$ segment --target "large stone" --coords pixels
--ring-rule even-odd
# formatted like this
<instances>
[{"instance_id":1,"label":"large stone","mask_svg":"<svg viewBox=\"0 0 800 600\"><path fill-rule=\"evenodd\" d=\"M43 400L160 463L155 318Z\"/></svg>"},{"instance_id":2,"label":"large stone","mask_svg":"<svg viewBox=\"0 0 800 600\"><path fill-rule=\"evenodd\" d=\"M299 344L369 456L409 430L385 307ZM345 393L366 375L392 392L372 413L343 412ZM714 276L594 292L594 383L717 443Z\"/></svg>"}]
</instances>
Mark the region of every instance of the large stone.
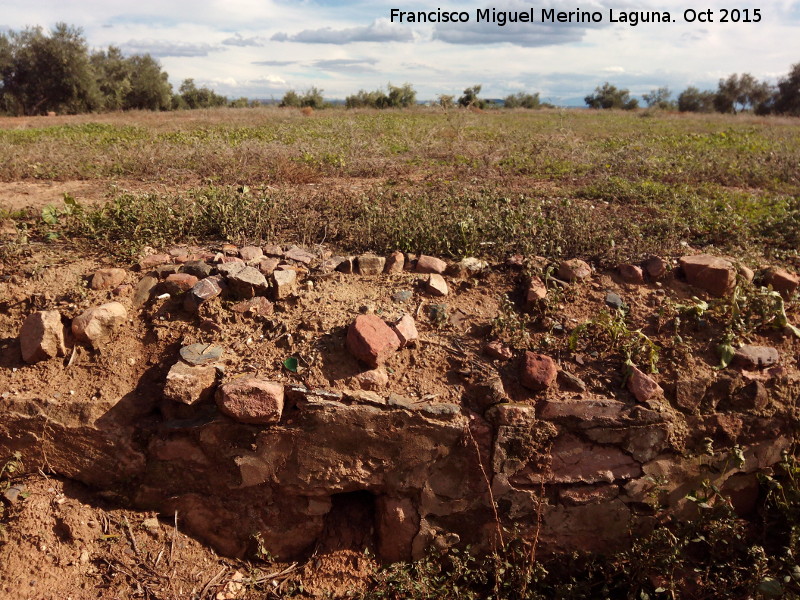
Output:
<instances>
[{"instance_id":1,"label":"large stone","mask_svg":"<svg viewBox=\"0 0 800 600\"><path fill-rule=\"evenodd\" d=\"M186 273L175 273L167 276L164 286L168 293L175 295L189 291L198 283L198 279L196 276Z\"/></svg>"},{"instance_id":2,"label":"large stone","mask_svg":"<svg viewBox=\"0 0 800 600\"><path fill-rule=\"evenodd\" d=\"M154 273L149 273L142 278L134 289L134 294L132 303L134 308L139 308L151 298L154 290L158 283L158 278Z\"/></svg>"},{"instance_id":3,"label":"large stone","mask_svg":"<svg viewBox=\"0 0 800 600\"><path fill-rule=\"evenodd\" d=\"M294 292L297 281L297 272L293 270L277 270L272 273L272 295L274 300L280 300L286 298Z\"/></svg>"},{"instance_id":4,"label":"large stone","mask_svg":"<svg viewBox=\"0 0 800 600\"><path fill-rule=\"evenodd\" d=\"M265 291L267 287L267 281L265 277L256 267L246 266L244 268L228 275L228 282L232 291L238 296L244 298L251 298L259 292Z\"/></svg>"},{"instance_id":5,"label":"large stone","mask_svg":"<svg viewBox=\"0 0 800 600\"><path fill-rule=\"evenodd\" d=\"M92 278L90 285L91 289L96 290L106 290L114 288L123 282L126 276L126 271L120 268L103 268L95 272Z\"/></svg>"},{"instance_id":6,"label":"large stone","mask_svg":"<svg viewBox=\"0 0 800 600\"><path fill-rule=\"evenodd\" d=\"M443 276L434 272L433 274L430 274L425 286L426 291L433 296L442 297L448 295L449 291L447 284Z\"/></svg>"},{"instance_id":7,"label":"large stone","mask_svg":"<svg viewBox=\"0 0 800 600\"><path fill-rule=\"evenodd\" d=\"M357 265L358 273L362 275L378 275L383 273L386 261L385 257L373 255L366 254L368 255L362 255L357 258Z\"/></svg>"},{"instance_id":8,"label":"large stone","mask_svg":"<svg viewBox=\"0 0 800 600\"><path fill-rule=\"evenodd\" d=\"M373 314L358 315L354 322L349 327L346 340L347 347L353 356L374 368L385 362L401 345L400 340L395 332L379 317Z\"/></svg>"},{"instance_id":9,"label":"large stone","mask_svg":"<svg viewBox=\"0 0 800 600\"><path fill-rule=\"evenodd\" d=\"M585 279L591 276L591 266L584 261L579 259L564 260L560 263L557 273L558 277L566 281L572 282Z\"/></svg>"},{"instance_id":10,"label":"large stone","mask_svg":"<svg viewBox=\"0 0 800 600\"><path fill-rule=\"evenodd\" d=\"M127 310L120 302L111 302L87 310L72 321L72 332L76 339L89 343L95 347L105 342L127 319Z\"/></svg>"},{"instance_id":11,"label":"large stone","mask_svg":"<svg viewBox=\"0 0 800 600\"><path fill-rule=\"evenodd\" d=\"M744 345L736 351L732 362L735 367L750 370L755 370L764 369L778 364L780 357L779 352L773 347L749 345Z\"/></svg>"},{"instance_id":12,"label":"large stone","mask_svg":"<svg viewBox=\"0 0 800 600\"><path fill-rule=\"evenodd\" d=\"M43 360L66 355L64 336L64 328L61 321L61 314L57 311L41 311L30 314L24 321L19 334L22 358L26 363L33 363Z\"/></svg>"},{"instance_id":13,"label":"large stone","mask_svg":"<svg viewBox=\"0 0 800 600\"><path fill-rule=\"evenodd\" d=\"M263 251L260 247L254 246L244 246L239 251L239 255L245 263L251 265L258 262L264 255Z\"/></svg>"},{"instance_id":14,"label":"large stone","mask_svg":"<svg viewBox=\"0 0 800 600\"><path fill-rule=\"evenodd\" d=\"M180 271L194 276L199 280L210 276L213 270L212 266L201 260L194 261L189 261L181 266Z\"/></svg>"},{"instance_id":15,"label":"large stone","mask_svg":"<svg viewBox=\"0 0 800 600\"><path fill-rule=\"evenodd\" d=\"M663 390L656 381L644 373L636 367L631 367L631 372L627 381L627 385L629 390L639 402L644 403L657 396L663 395Z\"/></svg>"},{"instance_id":16,"label":"large stone","mask_svg":"<svg viewBox=\"0 0 800 600\"><path fill-rule=\"evenodd\" d=\"M555 382L558 372L558 368L554 360L547 356L527 351L522 362L520 374L520 381L523 386L534 391L540 391L549 387Z\"/></svg>"},{"instance_id":17,"label":"large stone","mask_svg":"<svg viewBox=\"0 0 800 600\"><path fill-rule=\"evenodd\" d=\"M626 480L641 475L641 465L621 450L613 446L598 445L585 442L571 434L564 434L556 439L552 447L552 460L549 481L553 483L611 483L618 480ZM535 476L531 481L538 481Z\"/></svg>"},{"instance_id":18,"label":"large stone","mask_svg":"<svg viewBox=\"0 0 800 600\"><path fill-rule=\"evenodd\" d=\"M315 255L294 245L285 252L285 258L291 260L305 264L309 264L315 259Z\"/></svg>"},{"instance_id":19,"label":"large stone","mask_svg":"<svg viewBox=\"0 0 800 600\"><path fill-rule=\"evenodd\" d=\"M197 366L190 365L182 361L178 361L170 369L166 377L166 383L164 389L164 396L168 399L188 405L191 405L211 397L215 386L217 369L213 366L207 366L203 365Z\"/></svg>"},{"instance_id":20,"label":"large stone","mask_svg":"<svg viewBox=\"0 0 800 600\"><path fill-rule=\"evenodd\" d=\"M388 274L394 274L403 272L405 261L405 257L403 253L399 251L394 251L386 260L384 271Z\"/></svg>"},{"instance_id":21,"label":"large stone","mask_svg":"<svg viewBox=\"0 0 800 600\"><path fill-rule=\"evenodd\" d=\"M274 424L280 421L284 403L284 389L282 384L264 379L253 377L248 377L229 382L219 387L216 394L216 402L219 408L220 412L240 422L251 424Z\"/></svg>"},{"instance_id":22,"label":"large stone","mask_svg":"<svg viewBox=\"0 0 800 600\"><path fill-rule=\"evenodd\" d=\"M724 296L732 292L736 284L736 270L733 264L725 259L704 254L680 257L679 261L689 284L704 290L710 294L719 297Z\"/></svg>"},{"instance_id":23,"label":"large stone","mask_svg":"<svg viewBox=\"0 0 800 600\"><path fill-rule=\"evenodd\" d=\"M420 255L417 261L415 269L417 273L431 274L432 273L443 274L447 268L447 264L444 260L434 257L426 255Z\"/></svg>"},{"instance_id":24,"label":"large stone","mask_svg":"<svg viewBox=\"0 0 800 600\"><path fill-rule=\"evenodd\" d=\"M784 299L789 299L800 286L800 276L790 273L783 269L778 268L770 270L765 278L765 282L772 287L775 291L779 292Z\"/></svg>"}]
</instances>

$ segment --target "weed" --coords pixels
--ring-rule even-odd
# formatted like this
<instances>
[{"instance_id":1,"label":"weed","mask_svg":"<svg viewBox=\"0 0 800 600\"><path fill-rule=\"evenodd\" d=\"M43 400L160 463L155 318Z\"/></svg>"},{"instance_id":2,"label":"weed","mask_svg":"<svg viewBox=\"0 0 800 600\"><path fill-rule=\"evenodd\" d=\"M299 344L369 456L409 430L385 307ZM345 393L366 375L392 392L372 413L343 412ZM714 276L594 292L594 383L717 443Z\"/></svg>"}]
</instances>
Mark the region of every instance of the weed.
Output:
<instances>
[{"instance_id":1,"label":"weed","mask_svg":"<svg viewBox=\"0 0 800 600\"><path fill-rule=\"evenodd\" d=\"M578 326L572 331L568 339L568 348L574 352L579 349L586 349L590 345L596 350L620 354L626 364L637 364L645 368L652 373L658 373L657 365L659 357L659 348L652 340L639 329L633 331L627 326L625 314L621 311L610 312L604 309L597 317Z\"/></svg>"},{"instance_id":2,"label":"weed","mask_svg":"<svg viewBox=\"0 0 800 600\"><path fill-rule=\"evenodd\" d=\"M529 348L531 341L529 329L531 319L528 315L519 312L514 304L506 294L500 296L498 312L491 322L491 336L500 340L516 348Z\"/></svg>"}]
</instances>

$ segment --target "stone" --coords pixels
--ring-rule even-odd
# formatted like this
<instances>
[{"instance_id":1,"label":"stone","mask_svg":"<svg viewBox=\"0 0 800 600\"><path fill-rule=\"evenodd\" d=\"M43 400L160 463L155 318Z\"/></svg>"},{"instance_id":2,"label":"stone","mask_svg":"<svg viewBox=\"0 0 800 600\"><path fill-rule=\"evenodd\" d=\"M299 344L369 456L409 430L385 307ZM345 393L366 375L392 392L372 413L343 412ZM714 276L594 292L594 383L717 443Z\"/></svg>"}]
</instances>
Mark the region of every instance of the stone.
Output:
<instances>
[{"instance_id":1,"label":"stone","mask_svg":"<svg viewBox=\"0 0 800 600\"><path fill-rule=\"evenodd\" d=\"M200 260L195 261L189 261L183 264L180 269L180 272L195 276L199 280L210 276L213 270L213 267L204 261Z\"/></svg>"},{"instance_id":2,"label":"stone","mask_svg":"<svg viewBox=\"0 0 800 600\"><path fill-rule=\"evenodd\" d=\"M264 255L263 251L260 247L254 246L243 246L239 251L239 255L246 264L257 263Z\"/></svg>"},{"instance_id":3,"label":"stone","mask_svg":"<svg viewBox=\"0 0 800 600\"><path fill-rule=\"evenodd\" d=\"M265 277L258 269L251 266L245 266L244 268L228 275L227 279L231 289L234 294L242 298L251 298L259 292L265 291L268 285Z\"/></svg>"},{"instance_id":4,"label":"stone","mask_svg":"<svg viewBox=\"0 0 800 600\"><path fill-rule=\"evenodd\" d=\"M525 304L526 310L533 310L539 303L539 302L547 297L547 289L545 283L539 278L540 277L533 275L528 283L525 294Z\"/></svg>"},{"instance_id":5,"label":"stone","mask_svg":"<svg viewBox=\"0 0 800 600\"><path fill-rule=\"evenodd\" d=\"M449 291L447 284L443 276L436 273L431 273L425 285L425 290L430 294L434 296L441 297L448 295Z\"/></svg>"},{"instance_id":6,"label":"stone","mask_svg":"<svg viewBox=\"0 0 800 600\"><path fill-rule=\"evenodd\" d=\"M764 384L760 381L752 381L733 394L729 399L730 405L734 410L740 411L760 411L766 409L770 402L769 394Z\"/></svg>"},{"instance_id":7,"label":"stone","mask_svg":"<svg viewBox=\"0 0 800 600\"><path fill-rule=\"evenodd\" d=\"M443 274L447 268L447 264L444 260L434 257L426 255L420 255L415 266L415 270L417 273L430 274Z\"/></svg>"},{"instance_id":8,"label":"stone","mask_svg":"<svg viewBox=\"0 0 800 600\"><path fill-rule=\"evenodd\" d=\"M635 284L644 284L644 277L642 268L638 266L630 264L621 264L618 268L621 277L626 283Z\"/></svg>"},{"instance_id":9,"label":"stone","mask_svg":"<svg viewBox=\"0 0 800 600\"><path fill-rule=\"evenodd\" d=\"M66 355L66 351L63 326L60 313L56 310L35 312L27 316L21 328L19 336L22 358L25 362L31 364L43 360Z\"/></svg>"},{"instance_id":10,"label":"stone","mask_svg":"<svg viewBox=\"0 0 800 600\"><path fill-rule=\"evenodd\" d=\"M147 256L141 259L138 264L141 270L151 269L158 266L163 264L172 262L172 257L167 254L152 254L154 255Z\"/></svg>"},{"instance_id":11,"label":"stone","mask_svg":"<svg viewBox=\"0 0 800 600\"><path fill-rule=\"evenodd\" d=\"M263 251L265 255L273 257L282 258L284 257L284 253L281 247L277 245L271 244L273 245L267 245L263 247Z\"/></svg>"},{"instance_id":12,"label":"stone","mask_svg":"<svg viewBox=\"0 0 800 600\"><path fill-rule=\"evenodd\" d=\"M216 402L220 412L240 422L251 424L274 424L280 421L284 403L284 389L282 384L257 377L248 377L226 383L219 387L216 394Z\"/></svg>"},{"instance_id":13,"label":"stone","mask_svg":"<svg viewBox=\"0 0 800 600\"><path fill-rule=\"evenodd\" d=\"M336 271L339 266L348 259L343 256L336 255L325 259L320 266L320 270L324 272L329 272Z\"/></svg>"},{"instance_id":14,"label":"stone","mask_svg":"<svg viewBox=\"0 0 800 600\"><path fill-rule=\"evenodd\" d=\"M202 303L218 296L223 292L219 281L215 276L200 280L196 283L186 295L184 302L184 309L190 312L195 312Z\"/></svg>"},{"instance_id":15,"label":"stone","mask_svg":"<svg viewBox=\"0 0 800 600\"><path fill-rule=\"evenodd\" d=\"M713 296L722 297L732 292L736 284L736 270L732 263L725 259L704 254L680 257L679 262L686 276L686 280L689 284L704 290Z\"/></svg>"},{"instance_id":16,"label":"stone","mask_svg":"<svg viewBox=\"0 0 800 600\"><path fill-rule=\"evenodd\" d=\"M560 262L557 275L560 279L570 282L572 282L585 279L591 276L591 268L589 264L582 260L578 259L571 259Z\"/></svg>"},{"instance_id":17,"label":"stone","mask_svg":"<svg viewBox=\"0 0 800 600\"><path fill-rule=\"evenodd\" d=\"M737 350L732 361L732 365L738 368L749 370L761 370L775 365L779 363L780 357L779 352L773 347L749 345L745 345Z\"/></svg>"},{"instance_id":18,"label":"stone","mask_svg":"<svg viewBox=\"0 0 800 600\"><path fill-rule=\"evenodd\" d=\"M747 266L740 263L736 263L736 268L739 275L748 283L752 283L755 277L755 272Z\"/></svg>"},{"instance_id":19,"label":"stone","mask_svg":"<svg viewBox=\"0 0 800 600\"><path fill-rule=\"evenodd\" d=\"M215 261L221 265L228 265L232 264L241 265L245 265L243 260L237 256L232 256L228 255L218 254Z\"/></svg>"},{"instance_id":20,"label":"stone","mask_svg":"<svg viewBox=\"0 0 800 600\"><path fill-rule=\"evenodd\" d=\"M173 401L188 405L192 405L209 398L213 393L216 380L217 369L213 366L194 366L178 360L170 369L166 377L166 382L163 392L165 397Z\"/></svg>"},{"instance_id":21,"label":"stone","mask_svg":"<svg viewBox=\"0 0 800 600\"><path fill-rule=\"evenodd\" d=\"M228 262L222 263L217 266L219 273L228 278L242 270L247 266L242 261L237 259L237 261L233 262Z\"/></svg>"},{"instance_id":22,"label":"stone","mask_svg":"<svg viewBox=\"0 0 800 600\"><path fill-rule=\"evenodd\" d=\"M373 314L367 314L358 316L348 329L346 341L347 348L354 357L375 368L386 361L401 345L400 340L395 332L379 317Z\"/></svg>"},{"instance_id":23,"label":"stone","mask_svg":"<svg viewBox=\"0 0 800 600\"><path fill-rule=\"evenodd\" d=\"M488 263L479 259L472 257L465 257L460 261L448 267L446 272L451 275L462 279L479 275L482 272L488 269Z\"/></svg>"},{"instance_id":24,"label":"stone","mask_svg":"<svg viewBox=\"0 0 800 600\"><path fill-rule=\"evenodd\" d=\"M654 280L660 280L667 274L668 266L665 260L657 256L651 256L643 264L644 269L650 278Z\"/></svg>"},{"instance_id":25,"label":"stone","mask_svg":"<svg viewBox=\"0 0 800 600\"><path fill-rule=\"evenodd\" d=\"M528 427L536 422L536 418L535 407L529 405L518 403L502 403L491 407L487 412L487 418L498 427L504 426L509 427Z\"/></svg>"},{"instance_id":26,"label":"stone","mask_svg":"<svg viewBox=\"0 0 800 600\"><path fill-rule=\"evenodd\" d=\"M262 257L258 262L257 267L261 273L267 276L271 275L276 269L280 263L281 259L273 257Z\"/></svg>"},{"instance_id":27,"label":"stone","mask_svg":"<svg viewBox=\"0 0 800 600\"><path fill-rule=\"evenodd\" d=\"M371 276L382 274L383 272L386 260L384 257L366 254L368 255L362 255L357 258L357 269L359 274Z\"/></svg>"},{"instance_id":28,"label":"stone","mask_svg":"<svg viewBox=\"0 0 800 600\"><path fill-rule=\"evenodd\" d=\"M106 290L111 289L121 284L125 279L126 275L126 271L120 268L103 268L95 272L92 278L90 285L91 289L96 290Z\"/></svg>"},{"instance_id":29,"label":"stone","mask_svg":"<svg viewBox=\"0 0 800 600\"><path fill-rule=\"evenodd\" d=\"M620 310L624 309L626 305L621 297L617 294L613 292L609 292L606 296L605 301L606 305L613 309Z\"/></svg>"},{"instance_id":30,"label":"stone","mask_svg":"<svg viewBox=\"0 0 800 600\"><path fill-rule=\"evenodd\" d=\"M76 339L87 342L96 347L106 341L114 331L124 324L127 318L127 310L120 302L110 302L87 310L73 320L72 325L72 332Z\"/></svg>"},{"instance_id":31,"label":"stone","mask_svg":"<svg viewBox=\"0 0 800 600\"><path fill-rule=\"evenodd\" d=\"M551 475L551 483L611 483L617 480L626 480L641 475L641 465L621 450L615 447L588 443L571 434L563 434L554 441L551 452L552 458Z\"/></svg>"},{"instance_id":32,"label":"stone","mask_svg":"<svg viewBox=\"0 0 800 600\"><path fill-rule=\"evenodd\" d=\"M119 297L125 297L130 295L133 291L133 286L129 284L122 284L115 287L112 291L112 295Z\"/></svg>"},{"instance_id":33,"label":"stone","mask_svg":"<svg viewBox=\"0 0 800 600\"><path fill-rule=\"evenodd\" d=\"M274 310L273 304L263 296L257 296L251 299L242 301L232 306L231 309L235 312L242 314L250 314L253 316L267 316L272 314Z\"/></svg>"},{"instance_id":34,"label":"stone","mask_svg":"<svg viewBox=\"0 0 800 600\"><path fill-rule=\"evenodd\" d=\"M399 251L395 251L387 258L385 263L384 272L388 274L395 274L403 272L405 261L405 257L403 253Z\"/></svg>"},{"instance_id":35,"label":"stone","mask_svg":"<svg viewBox=\"0 0 800 600\"><path fill-rule=\"evenodd\" d=\"M224 243L221 248L222 253L227 256L236 256L238 253L238 248L236 245L229 243Z\"/></svg>"},{"instance_id":36,"label":"stone","mask_svg":"<svg viewBox=\"0 0 800 600\"><path fill-rule=\"evenodd\" d=\"M534 391L540 391L548 388L555 382L558 372L558 368L554 360L547 356L529 351L526 351L521 367L520 376L520 381L523 386Z\"/></svg>"},{"instance_id":37,"label":"stone","mask_svg":"<svg viewBox=\"0 0 800 600\"><path fill-rule=\"evenodd\" d=\"M400 342L400 348L403 348L411 344L413 344L418 340L419 336L416 326L415 321L412 316L408 314L404 314L392 327Z\"/></svg>"},{"instance_id":38,"label":"stone","mask_svg":"<svg viewBox=\"0 0 800 600\"><path fill-rule=\"evenodd\" d=\"M315 255L294 245L285 252L284 257L287 259L302 263L308 265L315 259Z\"/></svg>"},{"instance_id":39,"label":"stone","mask_svg":"<svg viewBox=\"0 0 800 600\"><path fill-rule=\"evenodd\" d=\"M619 487L614 485L603 485L597 486L579 485L575 485L560 490L559 494L559 498L562 503L570 506L574 506L599 503L608 501L618 497L620 492Z\"/></svg>"},{"instance_id":40,"label":"stone","mask_svg":"<svg viewBox=\"0 0 800 600\"><path fill-rule=\"evenodd\" d=\"M272 273L272 295L274 300L280 300L286 298L294 292L297 281L297 272L293 270L277 270Z\"/></svg>"},{"instance_id":41,"label":"stone","mask_svg":"<svg viewBox=\"0 0 800 600\"><path fill-rule=\"evenodd\" d=\"M155 268L155 272L160 279L165 279L168 275L178 273L180 268L180 266L176 264L164 264L166 265L161 265Z\"/></svg>"},{"instance_id":42,"label":"stone","mask_svg":"<svg viewBox=\"0 0 800 600\"><path fill-rule=\"evenodd\" d=\"M484 353L491 358L498 360L506 361L513 358L513 350L498 340L494 340L484 345Z\"/></svg>"},{"instance_id":43,"label":"stone","mask_svg":"<svg viewBox=\"0 0 800 600\"><path fill-rule=\"evenodd\" d=\"M158 277L153 274L147 274L140 280L135 289L132 303L134 308L139 308L151 298L154 289L158 283Z\"/></svg>"},{"instance_id":44,"label":"stone","mask_svg":"<svg viewBox=\"0 0 800 600\"><path fill-rule=\"evenodd\" d=\"M788 299L797 291L800 286L800 276L790 273L783 269L778 268L769 270L765 279L765 283L781 294L784 299Z\"/></svg>"},{"instance_id":45,"label":"stone","mask_svg":"<svg viewBox=\"0 0 800 600\"><path fill-rule=\"evenodd\" d=\"M565 370L558 370L557 380L562 388L569 391L580 392L586 391L587 387L584 381L575 375Z\"/></svg>"},{"instance_id":46,"label":"stone","mask_svg":"<svg viewBox=\"0 0 800 600\"><path fill-rule=\"evenodd\" d=\"M376 516L377 554L384 563L392 563L412 560L412 544L420 528L420 517L412 501L407 498L394 498L380 495L375 502Z\"/></svg>"},{"instance_id":47,"label":"stone","mask_svg":"<svg viewBox=\"0 0 800 600\"><path fill-rule=\"evenodd\" d=\"M180 348L179 353L181 358L190 365L204 365L213 363L220 359L223 353L223 349L219 346L211 344L201 343L194 343Z\"/></svg>"},{"instance_id":48,"label":"stone","mask_svg":"<svg viewBox=\"0 0 800 600\"><path fill-rule=\"evenodd\" d=\"M392 299L394 302L401 303L409 301L413 297L413 292L410 290L399 290L393 294Z\"/></svg>"},{"instance_id":49,"label":"stone","mask_svg":"<svg viewBox=\"0 0 800 600\"><path fill-rule=\"evenodd\" d=\"M389 382L389 378L385 369L381 367L362 372L353 377L353 383L362 390L371 391L376 392L385 389Z\"/></svg>"},{"instance_id":50,"label":"stone","mask_svg":"<svg viewBox=\"0 0 800 600\"><path fill-rule=\"evenodd\" d=\"M346 274L351 274L356 272L356 258L352 257L344 257L344 260L341 261L335 269L338 273L339 272Z\"/></svg>"},{"instance_id":51,"label":"stone","mask_svg":"<svg viewBox=\"0 0 800 600\"><path fill-rule=\"evenodd\" d=\"M172 295L177 295L189 291L198 283L198 279L196 276L185 273L176 273L168 276L165 282L165 290Z\"/></svg>"},{"instance_id":52,"label":"stone","mask_svg":"<svg viewBox=\"0 0 800 600\"><path fill-rule=\"evenodd\" d=\"M657 382L634 366L630 367L631 371L627 381L627 386L629 390L640 403L644 403L655 397L663 394L663 389L659 386Z\"/></svg>"}]
</instances>

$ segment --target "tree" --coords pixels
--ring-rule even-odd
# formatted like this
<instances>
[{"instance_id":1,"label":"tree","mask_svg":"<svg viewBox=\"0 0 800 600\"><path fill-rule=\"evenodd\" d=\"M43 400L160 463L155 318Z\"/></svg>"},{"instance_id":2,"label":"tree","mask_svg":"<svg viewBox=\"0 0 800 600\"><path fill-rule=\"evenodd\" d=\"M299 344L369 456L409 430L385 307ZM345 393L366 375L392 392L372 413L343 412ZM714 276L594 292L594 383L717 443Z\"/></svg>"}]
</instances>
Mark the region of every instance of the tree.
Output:
<instances>
[{"instance_id":1,"label":"tree","mask_svg":"<svg viewBox=\"0 0 800 600\"><path fill-rule=\"evenodd\" d=\"M284 95L279 105L281 107L288 107L301 108L301 98L299 94L294 90L288 90Z\"/></svg>"},{"instance_id":2,"label":"tree","mask_svg":"<svg viewBox=\"0 0 800 600\"><path fill-rule=\"evenodd\" d=\"M800 116L800 63L796 63L791 69L787 77L782 79L778 82L777 91L774 97L774 112L796 116Z\"/></svg>"},{"instance_id":3,"label":"tree","mask_svg":"<svg viewBox=\"0 0 800 600\"><path fill-rule=\"evenodd\" d=\"M672 93L668 87L661 87L652 90L648 93L643 94L643 99L649 108L659 108L665 110L673 109L675 104L671 100Z\"/></svg>"},{"instance_id":4,"label":"tree","mask_svg":"<svg viewBox=\"0 0 800 600\"><path fill-rule=\"evenodd\" d=\"M416 104L416 93L412 86L407 83L402 86L394 86L390 83L387 85L388 93L380 89L370 92L361 89L357 94L349 96L345 99L345 104L347 108L360 108L364 107L379 108L404 108Z\"/></svg>"},{"instance_id":5,"label":"tree","mask_svg":"<svg viewBox=\"0 0 800 600\"><path fill-rule=\"evenodd\" d=\"M172 87L168 80L168 74L162 71L159 63L148 54L143 55L136 55L129 57L131 88L126 97L125 104L125 109L169 110L172 106Z\"/></svg>"},{"instance_id":6,"label":"tree","mask_svg":"<svg viewBox=\"0 0 800 600\"><path fill-rule=\"evenodd\" d=\"M26 29L21 32L10 31L6 34L0 34L0 67L2 71L2 84L0 88L0 105L11 114L25 115L43 114L54 111L74 114L98 109L100 103L100 95L89 59L87 46L80 29L59 22L48 35L39 27Z\"/></svg>"},{"instance_id":7,"label":"tree","mask_svg":"<svg viewBox=\"0 0 800 600\"><path fill-rule=\"evenodd\" d=\"M717 92L714 98L714 106L719 112L728 113L734 113L750 109L755 110L761 105L767 102L772 94L769 84L756 80L749 72L741 75L733 74L726 79L720 79Z\"/></svg>"},{"instance_id":8,"label":"tree","mask_svg":"<svg viewBox=\"0 0 800 600\"><path fill-rule=\"evenodd\" d=\"M463 107L469 107L474 106L483 109L486 105L486 101L478 97L483 86L479 84L465 89L462 96L458 100L458 104Z\"/></svg>"},{"instance_id":9,"label":"tree","mask_svg":"<svg viewBox=\"0 0 800 600\"><path fill-rule=\"evenodd\" d=\"M217 107L227 105L227 98L216 93L207 87L197 88L192 78L188 78L183 81L179 89L179 95L173 99L173 108L186 108L191 109Z\"/></svg>"},{"instance_id":10,"label":"tree","mask_svg":"<svg viewBox=\"0 0 800 600\"><path fill-rule=\"evenodd\" d=\"M678 102L678 109L682 112L695 112L706 113L713 112L714 108L715 93L708 91L700 91L697 87L690 86L679 95Z\"/></svg>"},{"instance_id":11,"label":"tree","mask_svg":"<svg viewBox=\"0 0 800 600\"><path fill-rule=\"evenodd\" d=\"M538 92L533 94L523 92L519 92L508 96L504 99L504 108L517 108L536 109L541 108L540 96Z\"/></svg>"},{"instance_id":12,"label":"tree","mask_svg":"<svg viewBox=\"0 0 800 600\"><path fill-rule=\"evenodd\" d=\"M618 89L613 85L607 82L600 86L596 87L594 94L585 97L585 102L590 108L599 109L617 109L632 110L638 108L638 100L630 98L629 90L625 89Z\"/></svg>"},{"instance_id":13,"label":"tree","mask_svg":"<svg viewBox=\"0 0 800 600\"><path fill-rule=\"evenodd\" d=\"M132 88L131 79L131 64L122 54L120 49L110 45L107 51L97 51L91 55L90 61L93 68L97 84L101 97L101 108L105 110L121 110L126 108L126 99Z\"/></svg>"}]
</instances>

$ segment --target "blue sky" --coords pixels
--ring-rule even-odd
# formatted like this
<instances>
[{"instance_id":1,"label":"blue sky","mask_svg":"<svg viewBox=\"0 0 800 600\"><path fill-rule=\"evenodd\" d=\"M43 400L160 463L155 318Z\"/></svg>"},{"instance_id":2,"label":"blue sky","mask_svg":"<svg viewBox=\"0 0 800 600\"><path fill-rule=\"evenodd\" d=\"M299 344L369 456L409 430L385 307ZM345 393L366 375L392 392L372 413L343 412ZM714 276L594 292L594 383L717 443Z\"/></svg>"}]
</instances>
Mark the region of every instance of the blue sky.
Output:
<instances>
[{"instance_id":1,"label":"blue sky","mask_svg":"<svg viewBox=\"0 0 800 600\"><path fill-rule=\"evenodd\" d=\"M330 98L341 98L360 89L374 89L389 83L413 83L420 99L433 99L440 94L460 94L465 87L481 83L485 97L500 97L519 91L540 92L543 99L559 104L581 104L582 97L607 80L638 95L665 84L677 93L689 85L714 89L719 78L742 71L773 82L800 61L800 1L756 3L709 0L701 8L713 11L714 23L684 22L684 10L701 6L672 1L596 0L585 2L495 0L448 2L401 0L363 2L348 0L219 0L110 2L97 0L0 1L0 28L20 29L31 24L52 27L59 20L82 28L91 48L119 45L125 53L150 53L160 61L176 88L187 77L229 96L280 98L287 89L303 90L315 84ZM543 9L600 11L603 23L521 23L504 25L475 22L476 10L489 7L502 11L526 11L532 6L537 19ZM388 22L392 7L405 11L467 10L471 22L455 24L401 24ZM676 22L632 25L608 22L611 9L616 16L623 12L669 11ZM761 9L760 23L721 23L722 9Z\"/></svg>"}]
</instances>

